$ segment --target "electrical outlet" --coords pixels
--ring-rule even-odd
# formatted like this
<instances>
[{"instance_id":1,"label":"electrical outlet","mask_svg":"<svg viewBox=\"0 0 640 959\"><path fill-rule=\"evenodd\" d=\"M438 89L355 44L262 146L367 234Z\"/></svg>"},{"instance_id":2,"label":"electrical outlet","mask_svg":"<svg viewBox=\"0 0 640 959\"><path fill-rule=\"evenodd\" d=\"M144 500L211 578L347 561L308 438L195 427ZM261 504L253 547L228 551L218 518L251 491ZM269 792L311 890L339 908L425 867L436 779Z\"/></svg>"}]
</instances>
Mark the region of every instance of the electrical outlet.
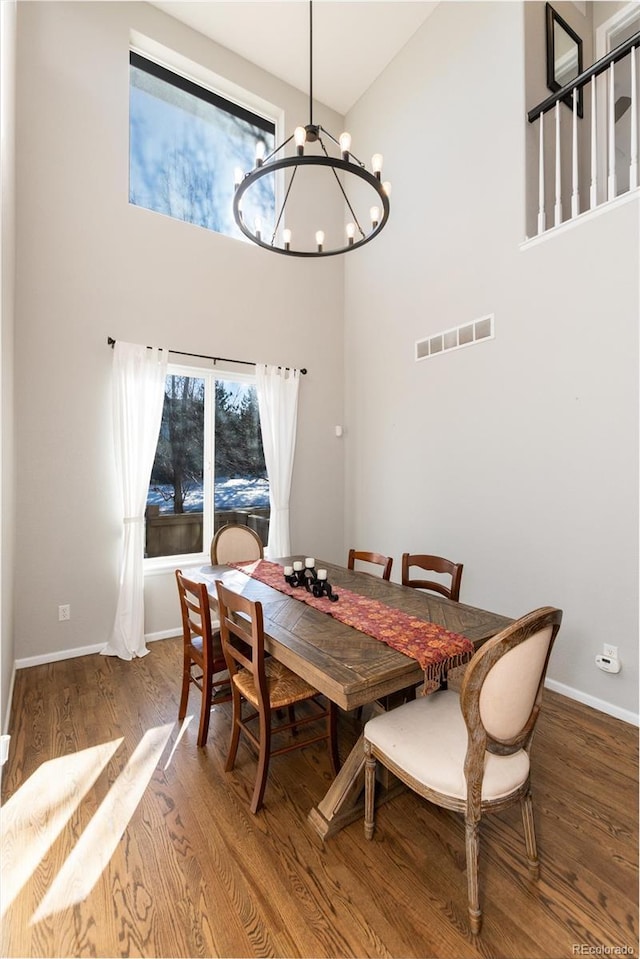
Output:
<instances>
[{"instance_id":1,"label":"electrical outlet","mask_svg":"<svg viewBox=\"0 0 640 959\"><path fill-rule=\"evenodd\" d=\"M58 613L59 621L66 621L70 620L71 613L69 604L65 604L58 607Z\"/></svg>"},{"instance_id":2,"label":"electrical outlet","mask_svg":"<svg viewBox=\"0 0 640 959\"><path fill-rule=\"evenodd\" d=\"M604 656L612 660L617 661L618 659L618 647L613 645L607 644L605 643L603 646L603 652Z\"/></svg>"}]
</instances>

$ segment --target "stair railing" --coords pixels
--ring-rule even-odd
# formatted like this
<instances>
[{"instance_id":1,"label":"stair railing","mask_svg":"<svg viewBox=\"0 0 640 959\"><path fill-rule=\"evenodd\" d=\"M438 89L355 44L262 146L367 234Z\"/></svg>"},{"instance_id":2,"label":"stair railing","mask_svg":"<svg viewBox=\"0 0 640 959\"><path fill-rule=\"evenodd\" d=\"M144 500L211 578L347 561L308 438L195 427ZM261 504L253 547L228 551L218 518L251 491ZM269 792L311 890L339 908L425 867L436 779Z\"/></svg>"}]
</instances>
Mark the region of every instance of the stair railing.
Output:
<instances>
[{"instance_id":1,"label":"stair railing","mask_svg":"<svg viewBox=\"0 0 640 959\"><path fill-rule=\"evenodd\" d=\"M638 101L636 75L636 52L640 44L640 31L591 66L570 82L528 112L529 123L539 120L539 158L537 235L546 232L545 193L545 172L544 115L551 110L555 110L555 182L554 227L562 223L560 106L563 101L571 103L572 115L571 194L571 219L580 214L580 201L578 175L578 92L589 84L591 113L589 210L598 206L598 142L596 78L608 72L607 165L606 201L612 201L617 195L615 123L616 119L615 84L615 65L626 58L630 57L630 97L622 97L624 110L630 109L630 143L629 192L639 185L638 160Z\"/></svg>"}]
</instances>

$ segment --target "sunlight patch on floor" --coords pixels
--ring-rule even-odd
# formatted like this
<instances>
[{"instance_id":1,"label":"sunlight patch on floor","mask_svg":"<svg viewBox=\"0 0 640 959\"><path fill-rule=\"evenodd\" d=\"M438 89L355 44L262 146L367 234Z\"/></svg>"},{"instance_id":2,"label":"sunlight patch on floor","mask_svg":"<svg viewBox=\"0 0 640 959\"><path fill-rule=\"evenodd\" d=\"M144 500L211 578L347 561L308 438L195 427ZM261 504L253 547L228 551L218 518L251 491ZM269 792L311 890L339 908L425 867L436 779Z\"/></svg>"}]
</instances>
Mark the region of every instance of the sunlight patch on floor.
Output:
<instances>
[{"instance_id":1,"label":"sunlight patch on floor","mask_svg":"<svg viewBox=\"0 0 640 959\"><path fill-rule=\"evenodd\" d=\"M192 713L191 715L186 716L182 722L180 730L164 767L165 772L171 764L174 755L179 744L189 725L194 717Z\"/></svg>"},{"instance_id":2,"label":"sunlight patch on floor","mask_svg":"<svg viewBox=\"0 0 640 959\"><path fill-rule=\"evenodd\" d=\"M147 731L62 867L31 919L30 925L84 900L88 896L114 852L151 779L168 741L175 724L171 723Z\"/></svg>"},{"instance_id":3,"label":"sunlight patch on floor","mask_svg":"<svg viewBox=\"0 0 640 959\"><path fill-rule=\"evenodd\" d=\"M35 870L123 740L119 738L115 740L44 762L2 807L0 812L1 828L0 856L2 865L2 891L0 917L4 914Z\"/></svg>"}]
</instances>

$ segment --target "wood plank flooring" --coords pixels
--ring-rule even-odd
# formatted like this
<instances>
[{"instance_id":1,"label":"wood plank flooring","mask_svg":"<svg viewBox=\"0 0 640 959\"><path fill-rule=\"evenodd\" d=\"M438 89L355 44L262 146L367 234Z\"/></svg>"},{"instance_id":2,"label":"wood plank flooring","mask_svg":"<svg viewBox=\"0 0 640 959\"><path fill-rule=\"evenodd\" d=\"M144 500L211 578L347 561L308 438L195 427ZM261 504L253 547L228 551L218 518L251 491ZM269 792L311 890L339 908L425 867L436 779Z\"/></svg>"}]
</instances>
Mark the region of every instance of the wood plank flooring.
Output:
<instances>
[{"instance_id":1,"label":"wood plank flooring","mask_svg":"<svg viewBox=\"0 0 640 959\"><path fill-rule=\"evenodd\" d=\"M362 823L357 821L323 844L307 823L307 814L330 786L330 768L324 744L272 759L264 810L255 817L248 813L256 762L249 746L241 745L235 772L225 775L224 764L230 728L230 704L215 707L207 748L197 750L197 692L192 690L192 720L182 732L176 718L181 666L180 639L153 643L147 656L129 663L94 655L18 671L15 684L10 757L2 772L2 957L430 957L434 959L560 957L638 953L638 729L547 691L532 751L534 802L542 872L537 885L528 880L518 808L482 820L479 876L484 916L483 933L476 939L468 933L463 824L459 816L430 806L408 791L379 810L374 841L364 840ZM346 755L358 732L355 716L340 714L341 751Z\"/></svg>"}]
</instances>

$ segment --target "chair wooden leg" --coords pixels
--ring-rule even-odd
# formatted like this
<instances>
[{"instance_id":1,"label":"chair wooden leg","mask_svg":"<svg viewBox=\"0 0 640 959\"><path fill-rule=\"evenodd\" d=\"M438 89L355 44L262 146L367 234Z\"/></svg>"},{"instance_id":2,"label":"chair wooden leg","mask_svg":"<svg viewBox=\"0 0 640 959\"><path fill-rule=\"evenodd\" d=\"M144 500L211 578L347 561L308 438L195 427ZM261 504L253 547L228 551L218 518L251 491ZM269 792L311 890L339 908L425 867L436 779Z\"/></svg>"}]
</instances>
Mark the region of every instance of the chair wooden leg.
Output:
<instances>
[{"instance_id":1,"label":"chair wooden leg","mask_svg":"<svg viewBox=\"0 0 640 959\"><path fill-rule=\"evenodd\" d=\"M370 840L373 836L375 825L375 783L376 761L371 752L371 747L369 743L365 741L364 749L365 753L365 801L364 826L365 838Z\"/></svg>"},{"instance_id":2,"label":"chair wooden leg","mask_svg":"<svg viewBox=\"0 0 640 959\"><path fill-rule=\"evenodd\" d=\"M529 872L532 879L537 880L539 877L539 862L536 841L532 799L530 790L521 798L521 806L526 848Z\"/></svg>"},{"instance_id":3,"label":"chair wooden leg","mask_svg":"<svg viewBox=\"0 0 640 959\"><path fill-rule=\"evenodd\" d=\"M191 661L186 652L183 658L183 673L181 695L179 707L178 718L180 720L184 719L186 714L191 676L190 669L191 665Z\"/></svg>"},{"instance_id":4,"label":"chair wooden leg","mask_svg":"<svg viewBox=\"0 0 640 959\"><path fill-rule=\"evenodd\" d=\"M233 770L237 753L241 728L240 724L242 716L242 709L240 695L234 685L232 692L232 733L225 768L227 772Z\"/></svg>"},{"instance_id":5,"label":"chair wooden leg","mask_svg":"<svg viewBox=\"0 0 640 959\"><path fill-rule=\"evenodd\" d=\"M465 818L466 844L466 859L468 890L468 909L471 932L477 935L480 931L482 919L479 901L478 866L479 844L479 823Z\"/></svg>"},{"instance_id":6,"label":"chair wooden leg","mask_svg":"<svg viewBox=\"0 0 640 959\"><path fill-rule=\"evenodd\" d=\"M253 796L250 808L252 813L256 814L262 806L267 779L271 747L271 721L270 710L266 710L260 712L260 744L258 764Z\"/></svg>"},{"instance_id":7,"label":"chair wooden leg","mask_svg":"<svg viewBox=\"0 0 640 959\"><path fill-rule=\"evenodd\" d=\"M207 740L210 720L210 716L212 701L212 677L210 672L208 673L203 672L202 683L202 694L199 731L197 743L199 747L205 747Z\"/></svg>"},{"instance_id":8,"label":"chair wooden leg","mask_svg":"<svg viewBox=\"0 0 640 959\"><path fill-rule=\"evenodd\" d=\"M295 706L291 704L288 708L288 720L291 725L291 734L294 738L297 737L298 731L297 727L295 725Z\"/></svg>"}]
</instances>

